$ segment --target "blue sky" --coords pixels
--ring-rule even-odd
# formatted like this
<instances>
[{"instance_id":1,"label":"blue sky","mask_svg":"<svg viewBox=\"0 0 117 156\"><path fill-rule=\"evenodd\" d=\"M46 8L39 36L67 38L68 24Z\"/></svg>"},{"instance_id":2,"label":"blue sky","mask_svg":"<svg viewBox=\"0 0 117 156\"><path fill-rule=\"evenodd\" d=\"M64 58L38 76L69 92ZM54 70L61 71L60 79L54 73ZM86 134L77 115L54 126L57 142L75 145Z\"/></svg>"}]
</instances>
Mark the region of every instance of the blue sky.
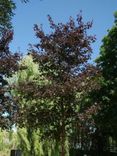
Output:
<instances>
[{"instance_id":1,"label":"blue sky","mask_svg":"<svg viewBox=\"0 0 117 156\"><path fill-rule=\"evenodd\" d=\"M34 44L38 42L38 41L35 36L33 29L34 24L42 24L44 29L48 34L50 31L47 17L48 13L52 17L55 22L55 23L62 22L64 23L68 21L69 17L71 16L75 19L77 14L82 10L82 14L84 19L84 21L88 21L93 20L93 26L91 30L91 34L95 34L97 39L95 43L92 44L93 52L92 59L95 59L99 54L99 46L100 48L102 38L107 34L107 30L112 27L114 20L113 14L117 9L117 0L30 0L30 2L26 4L22 4L19 0L13 0L15 1L17 5L17 9L15 10L15 14L17 14L13 17L14 35L14 39L11 44L11 50L15 52L20 50L22 53L26 54L29 47L28 44L30 43Z\"/></svg>"}]
</instances>

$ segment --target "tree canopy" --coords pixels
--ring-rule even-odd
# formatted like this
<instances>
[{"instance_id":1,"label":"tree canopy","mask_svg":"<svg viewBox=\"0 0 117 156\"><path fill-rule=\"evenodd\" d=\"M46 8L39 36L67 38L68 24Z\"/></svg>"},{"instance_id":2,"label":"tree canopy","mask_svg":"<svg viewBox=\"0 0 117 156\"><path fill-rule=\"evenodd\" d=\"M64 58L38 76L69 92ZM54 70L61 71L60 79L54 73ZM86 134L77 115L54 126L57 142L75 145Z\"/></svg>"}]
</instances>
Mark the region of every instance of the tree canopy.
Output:
<instances>
[{"instance_id":1,"label":"tree canopy","mask_svg":"<svg viewBox=\"0 0 117 156\"><path fill-rule=\"evenodd\" d=\"M8 29L13 29L12 20L13 15L14 17L16 6L16 4L14 0L0 0L0 35L5 31L10 30ZM20 1L25 3L29 2L29 0L22 0Z\"/></svg>"},{"instance_id":2,"label":"tree canopy","mask_svg":"<svg viewBox=\"0 0 117 156\"><path fill-rule=\"evenodd\" d=\"M19 58L19 54L15 53L16 54L12 54L9 49L9 44L11 41L13 37L13 33L10 31L8 31L4 33L0 40L0 126L3 128L10 128L13 123L13 118L14 118L13 114L15 106L10 95L10 89L8 85L8 83L6 79L7 78L13 74L17 69L18 71L18 63L20 56Z\"/></svg>"},{"instance_id":3,"label":"tree canopy","mask_svg":"<svg viewBox=\"0 0 117 156\"><path fill-rule=\"evenodd\" d=\"M76 23L71 17L68 23L64 24L60 23L56 25L49 15L48 18L50 23L50 27L53 31L49 34L46 35L42 29L36 25L35 25L34 29L37 37L40 41L30 50L30 54L32 55L35 62L38 63L39 69L42 74L42 79L44 83L38 83L39 79L37 77L35 82L25 81L25 83L20 83L17 88L19 95L19 100L21 96L28 104L31 99L35 104L30 107L25 107L23 111L29 113L28 120L26 117L26 120L30 126L37 128L41 126L46 137L55 138L61 145L61 155L64 156L65 154L65 143L66 137L68 137L71 132L72 127L79 119L80 99L78 95L81 93L85 94L91 91L92 88L96 86L94 82L94 78L97 73L96 69L93 65L89 65L88 61L90 58L92 51L91 47L91 43L95 41L95 36L87 35L87 30L91 28L93 22L84 23L81 15L80 14L77 16Z\"/></svg>"},{"instance_id":4,"label":"tree canopy","mask_svg":"<svg viewBox=\"0 0 117 156\"><path fill-rule=\"evenodd\" d=\"M102 73L101 89L99 95L100 93L100 97L98 94L99 99L101 103L102 112L100 113L101 117L101 120L98 118L102 124L101 124L106 132L107 130L109 134L110 132L110 135L117 135L117 125L116 127L117 119L117 103L116 105L117 97L116 95L117 91L117 71L116 73L117 67L117 28L117 13L115 13L115 21L113 26L109 31L108 29L108 34L104 37L102 41L102 45L100 49L100 55L96 61Z\"/></svg>"},{"instance_id":5,"label":"tree canopy","mask_svg":"<svg viewBox=\"0 0 117 156\"><path fill-rule=\"evenodd\" d=\"M0 33L4 31L4 30L11 29L12 28L12 24L11 20L14 14L14 9L16 8L15 3L11 0L0 0Z\"/></svg>"}]
</instances>

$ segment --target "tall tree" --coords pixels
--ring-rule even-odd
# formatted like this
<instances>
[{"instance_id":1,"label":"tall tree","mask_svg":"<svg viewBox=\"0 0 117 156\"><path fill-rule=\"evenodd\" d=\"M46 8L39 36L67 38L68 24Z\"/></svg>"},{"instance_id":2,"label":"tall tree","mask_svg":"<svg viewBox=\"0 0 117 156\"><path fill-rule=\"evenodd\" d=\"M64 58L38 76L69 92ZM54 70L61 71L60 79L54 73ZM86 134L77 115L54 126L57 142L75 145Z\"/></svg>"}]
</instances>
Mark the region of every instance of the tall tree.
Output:
<instances>
[{"instance_id":1,"label":"tall tree","mask_svg":"<svg viewBox=\"0 0 117 156\"><path fill-rule=\"evenodd\" d=\"M117 11L115 14L115 21L113 26L109 31L108 29L108 34L104 37L102 41L102 45L100 50L100 54L99 58L97 58L96 62L102 73L101 86L100 92L98 94L98 100L100 104L101 108L101 110L98 117L98 122L100 126L102 131L106 134L116 138L117 140L117 102L116 104L117 98L117 58Z\"/></svg>"},{"instance_id":2,"label":"tall tree","mask_svg":"<svg viewBox=\"0 0 117 156\"><path fill-rule=\"evenodd\" d=\"M96 70L93 66L88 64L92 51L91 46L90 48L91 43L95 41L95 37L93 36L87 35L87 30L91 28L93 22L84 23L81 15L77 15L76 23L71 17L68 23L64 24L60 23L59 24L55 24L49 15L48 18L50 23L50 27L53 31L49 34L46 35L42 29L36 25L35 25L34 29L36 33L36 35L40 42L35 46L38 49L31 49L31 53L35 61L39 64L39 68L43 74L42 79L46 80L46 83L41 84L35 83L31 83L27 82L19 84L19 88L18 89L20 93L26 101L31 100L39 99L38 102L38 109L34 109L33 105L30 110L29 108L27 112L31 112L28 120L30 125L34 127L38 127L40 126L44 127L44 131L46 135L50 138L54 138L60 143L61 147L60 155L65 156L66 151L65 150L65 140L70 134L71 129L75 122L79 119L78 115L80 104L80 99L78 93L84 92L84 94L92 89L93 85L92 80L96 74Z\"/></svg>"}]
</instances>

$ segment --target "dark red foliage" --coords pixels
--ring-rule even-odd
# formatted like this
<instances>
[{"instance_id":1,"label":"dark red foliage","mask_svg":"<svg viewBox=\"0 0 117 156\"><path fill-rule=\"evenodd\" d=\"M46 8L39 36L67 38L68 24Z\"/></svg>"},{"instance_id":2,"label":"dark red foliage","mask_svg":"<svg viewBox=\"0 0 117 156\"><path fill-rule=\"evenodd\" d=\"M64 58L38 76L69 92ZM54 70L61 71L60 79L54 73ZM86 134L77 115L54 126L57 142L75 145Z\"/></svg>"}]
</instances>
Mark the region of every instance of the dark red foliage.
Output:
<instances>
[{"instance_id":1,"label":"dark red foliage","mask_svg":"<svg viewBox=\"0 0 117 156\"><path fill-rule=\"evenodd\" d=\"M7 76L10 76L14 71L18 70L18 61L20 58L18 53L12 54L9 49L9 43L12 41L13 37L13 32L11 31L6 31L8 32L4 33L0 40L0 74Z\"/></svg>"},{"instance_id":2,"label":"dark red foliage","mask_svg":"<svg viewBox=\"0 0 117 156\"><path fill-rule=\"evenodd\" d=\"M34 46L30 51L34 59L39 65L40 70L43 72L43 76L49 81L52 81L46 85L37 85L32 82L28 82L19 85L19 91L23 97L28 101L34 99L40 99L44 100L44 103L41 103L36 106L36 109L32 108L26 108L28 113L27 116L28 118L27 123L37 127L44 125L45 129L44 130L49 137L53 137L57 139L61 142L62 150L62 156L64 156L65 152L64 146L66 135L68 135L71 128L75 120L77 119L79 112L81 97L77 98L77 93L84 93L84 95L88 93L93 89L99 88L95 81L95 77L97 76L98 72L97 68L92 65L89 65L88 62L91 57L92 50L91 45L95 40L95 36L88 35L86 31L92 27L92 22L84 23L81 15L77 15L76 23L71 16L69 22L65 24L60 23L56 25L50 16L47 16L50 23L50 27L52 30L50 34L45 34L42 28L35 25L34 28L36 35L40 42ZM50 107L47 100L53 101L53 106ZM96 111L93 108L88 110L89 112Z\"/></svg>"},{"instance_id":3,"label":"dark red foliage","mask_svg":"<svg viewBox=\"0 0 117 156\"><path fill-rule=\"evenodd\" d=\"M13 54L10 52L9 48L9 44L13 38L13 32L9 31L7 31L7 32L3 34L0 40L0 127L5 128L10 128L14 121L14 112L16 112L16 105L14 103L12 98L10 94L10 91L7 80L5 80L5 78L11 76L17 69L18 71L18 62L20 58L18 54L17 53Z\"/></svg>"}]
</instances>

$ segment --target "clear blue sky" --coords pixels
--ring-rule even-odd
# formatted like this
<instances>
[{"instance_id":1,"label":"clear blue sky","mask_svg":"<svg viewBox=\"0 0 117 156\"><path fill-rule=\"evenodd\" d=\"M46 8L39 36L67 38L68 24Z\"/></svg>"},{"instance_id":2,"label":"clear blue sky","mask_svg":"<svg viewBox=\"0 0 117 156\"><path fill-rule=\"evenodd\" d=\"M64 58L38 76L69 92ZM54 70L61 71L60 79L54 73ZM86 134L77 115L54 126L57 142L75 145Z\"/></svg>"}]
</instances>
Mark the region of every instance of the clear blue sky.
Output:
<instances>
[{"instance_id":1,"label":"clear blue sky","mask_svg":"<svg viewBox=\"0 0 117 156\"><path fill-rule=\"evenodd\" d=\"M42 24L44 29L48 34L50 30L47 18L47 16L49 13L55 22L55 23L62 22L64 23L68 21L70 15L71 16L76 19L76 16L79 12L81 9L83 12L83 16L85 21L88 21L93 20L93 26L91 32L91 34L95 34L97 39L95 43L93 45L92 43L93 53L93 57L91 58L95 59L98 56L99 52L99 46L100 48L102 38L107 34L107 29L111 28L113 24L114 20L113 14L117 9L117 0L40 0L30 0L30 2L26 4L27 5L21 3L20 0L13 0L17 3L17 8L15 12L16 14L13 19L14 33L14 39L11 44L11 50L15 52L16 51L20 50L22 53L26 54L29 46L27 45L30 43L37 43L37 38L36 40L35 34L33 30L33 25L36 24Z\"/></svg>"}]
</instances>

